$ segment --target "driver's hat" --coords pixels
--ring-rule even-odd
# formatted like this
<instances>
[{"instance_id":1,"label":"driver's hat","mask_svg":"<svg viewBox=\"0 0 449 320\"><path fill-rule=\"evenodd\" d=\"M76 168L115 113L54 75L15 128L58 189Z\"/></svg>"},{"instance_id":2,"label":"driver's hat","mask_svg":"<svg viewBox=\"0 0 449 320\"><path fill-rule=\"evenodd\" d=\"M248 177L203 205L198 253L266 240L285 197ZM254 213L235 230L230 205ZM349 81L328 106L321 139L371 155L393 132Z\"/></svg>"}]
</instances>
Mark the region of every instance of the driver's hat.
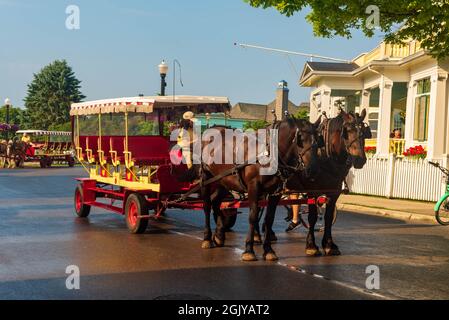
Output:
<instances>
[{"instance_id":1,"label":"driver's hat","mask_svg":"<svg viewBox=\"0 0 449 320\"><path fill-rule=\"evenodd\" d=\"M195 117L195 114L193 112L189 111L187 113L186 111L183 115L183 119L185 120L189 120L194 121Z\"/></svg>"}]
</instances>

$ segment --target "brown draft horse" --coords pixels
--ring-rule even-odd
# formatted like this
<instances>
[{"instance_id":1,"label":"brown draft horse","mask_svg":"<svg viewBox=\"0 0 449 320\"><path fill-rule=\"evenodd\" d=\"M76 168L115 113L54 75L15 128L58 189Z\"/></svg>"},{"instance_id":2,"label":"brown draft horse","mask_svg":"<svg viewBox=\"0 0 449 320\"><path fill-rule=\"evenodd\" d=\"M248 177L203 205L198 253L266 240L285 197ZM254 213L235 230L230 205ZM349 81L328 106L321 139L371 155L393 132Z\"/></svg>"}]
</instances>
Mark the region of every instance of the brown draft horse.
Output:
<instances>
[{"instance_id":1,"label":"brown draft horse","mask_svg":"<svg viewBox=\"0 0 449 320\"><path fill-rule=\"evenodd\" d=\"M203 249L208 249L215 246L223 247L225 243L225 230L223 222L224 216L220 208L221 204L231 190L242 195L247 194L250 209L249 220L249 228L246 241L245 250L242 256L242 261L258 261L254 249L254 239L256 227L258 223L259 201L268 196L268 205L269 209L265 218L266 230L270 230L274 221L275 210L285 183L290 175L296 172L307 177L314 175L316 170L317 148L317 136L316 131L320 122L313 124L307 121L289 117L285 120L272 125L278 129L278 155L279 167L277 173L273 175L261 175L262 165L258 163L246 165L233 174L222 177L213 187L209 185L202 188L201 195L204 202L205 222L204 240L202 244ZM196 165L192 167L195 172L194 176L199 177L204 181L233 170L238 165L234 164L212 164ZM263 258L267 261L274 261L279 260L271 246L271 238L266 231L263 244L264 252ZM233 152L235 161L238 150L241 146L236 146L235 140L230 151L225 147L225 130L230 128L220 127L213 128L219 130L222 137L221 153L224 161L226 152ZM212 236L210 221L211 209L218 216L215 234ZM244 145L245 160L248 160L248 142L246 138ZM203 148L208 145L210 143L204 143Z\"/></svg>"},{"instance_id":2,"label":"brown draft horse","mask_svg":"<svg viewBox=\"0 0 449 320\"><path fill-rule=\"evenodd\" d=\"M8 155L10 146L8 142L5 140L1 140L0 143L0 164L2 168L5 168L7 164L9 165Z\"/></svg>"},{"instance_id":3,"label":"brown draft horse","mask_svg":"<svg viewBox=\"0 0 449 320\"><path fill-rule=\"evenodd\" d=\"M7 163L9 168L14 166L18 167L22 167L26 157L26 152L28 145L24 142L15 139L8 142L4 141L0 142L0 156L5 162L1 165L5 168Z\"/></svg>"},{"instance_id":4,"label":"brown draft horse","mask_svg":"<svg viewBox=\"0 0 449 320\"><path fill-rule=\"evenodd\" d=\"M336 190L328 194L329 201L326 206L324 235L322 241L322 245L325 255L330 256L340 255L341 253L338 247L333 241L332 234L333 215L338 199L342 192L342 186L351 168L362 169L367 161L365 153L365 139L371 139L371 132L369 126L364 123L367 113L364 109L360 115L342 111L336 118L326 119L320 127L320 132L324 138L325 147L319 150L318 155L319 170L317 175L312 179L305 179L301 176L297 176L293 179L290 179L287 185L289 189L295 190L299 187L308 190ZM307 239L306 252L307 256L321 256L322 254L315 242L315 227L318 217L317 208L314 204L309 207L309 221L310 227Z\"/></svg>"}]
</instances>

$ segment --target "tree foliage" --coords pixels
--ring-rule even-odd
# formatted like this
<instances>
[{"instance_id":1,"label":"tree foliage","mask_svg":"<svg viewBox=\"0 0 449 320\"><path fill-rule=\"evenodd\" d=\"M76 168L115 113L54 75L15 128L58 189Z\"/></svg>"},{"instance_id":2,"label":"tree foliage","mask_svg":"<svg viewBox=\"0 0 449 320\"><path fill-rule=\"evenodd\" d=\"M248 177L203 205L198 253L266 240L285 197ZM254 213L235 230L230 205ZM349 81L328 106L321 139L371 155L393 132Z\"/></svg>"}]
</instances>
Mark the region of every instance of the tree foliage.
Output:
<instances>
[{"instance_id":1,"label":"tree foliage","mask_svg":"<svg viewBox=\"0 0 449 320\"><path fill-rule=\"evenodd\" d=\"M411 39L419 40L423 48L436 58L444 58L449 56L449 1L444 0L327 0L243 0L254 7L268 8L273 7L286 16L290 16L307 8L311 9L307 17L308 22L312 24L315 35L325 37L341 36L350 38L353 30L358 29L362 30L366 36L371 38L376 30L366 23L373 13L370 8L375 5L379 10L379 29L385 33L385 40L390 43L401 43Z\"/></svg>"},{"instance_id":2,"label":"tree foliage","mask_svg":"<svg viewBox=\"0 0 449 320\"><path fill-rule=\"evenodd\" d=\"M303 109L299 110L295 115L294 114L295 118L299 119L308 120L310 119L309 111L305 109Z\"/></svg>"},{"instance_id":3,"label":"tree foliage","mask_svg":"<svg viewBox=\"0 0 449 320\"><path fill-rule=\"evenodd\" d=\"M32 127L35 129L47 130L51 126L62 125L70 121L70 117L69 113L71 103L81 102L85 97L80 90L80 82L75 76L71 68L65 60L60 61L58 60L43 68L39 73L35 74L32 83L28 85L28 94L25 100L26 111L25 115L28 127Z\"/></svg>"},{"instance_id":4,"label":"tree foliage","mask_svg":"<svg viewBox=\"0 0 449 320\"><path fill-rule=\"evenodd\" d=\"M9 111L9 123L11 124L18 125L22 130L22 124L24 120L23 118L24 116L24 110L22 109L10 106ZM0 106L0 123L6 123L6 106L2 106L1 108Z\"/></svg>"},{"instance_id":5,"label":"tree foliage","mask_svg":"<svg viewBox=\"0 0 449 320\"><path fill-rule=\"evenodd\" d=\"M252 130L257 131L257 130L266 128L269 124L269 123L264 120L257 120L255 121L248 121L244 123L243 129L244 131L252 129Z\"/></svg>"}]
</instances>

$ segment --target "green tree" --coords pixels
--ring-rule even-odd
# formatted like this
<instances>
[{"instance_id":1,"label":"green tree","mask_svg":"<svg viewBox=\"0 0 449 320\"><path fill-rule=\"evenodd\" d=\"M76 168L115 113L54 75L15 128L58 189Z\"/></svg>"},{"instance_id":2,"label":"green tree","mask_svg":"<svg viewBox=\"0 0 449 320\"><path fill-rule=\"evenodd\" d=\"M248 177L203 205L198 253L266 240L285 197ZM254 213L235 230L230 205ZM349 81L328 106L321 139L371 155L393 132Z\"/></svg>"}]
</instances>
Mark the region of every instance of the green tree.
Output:
<instances>
[{"instance_id":1,"label":"green tree","mask_svg":"<svg viewBox=\"0 0 449 320\"><path fill-rule=\"evenodd\" d=\"M264 120L258 120L254 121L248 121L244 123L243 130L245 131L251 129L257 131L257 130L266 128L269 124L269 123Z\"/></svg>"},{"instance_id":2,"label":"green tree","mask_svg":"<svg viewBox=\"0 0 449 320\"><path fill-rule=\"evenodd\" d=\"M310 116L308 110L304 109L301 109L303 110L299 110L295 115L294 114L295 118L299 119L308 120L310 119Z\"/></svg>"},{"instance_id":3,"label":"green tree","mask_svg":"<svg viewBox=\"0 0 449 320\"><path fill-rule=\"evenodd\" d=\"M27 126L36 129L47 130L50 126L61 125L70 121L69 113L71 103L82 101L85 97L80 90L80 82L75 76L71 68L65 60L58 60L43 68L39 73L35 74L32 83L28 85L28 94L25 100Z\"/></svg>"},{"instance_id":4,"label":"green tree","mask_svg":"<svg viewBox=\"0 0 449 320\"><path fill-rule=\"evenodd\" d=\"M19 108L10 106L9 111L9 123L12 124L18 125L22 128L21 126L23 121L24 111L24 110ZM2 106L1 108L0 106L0 123L6 123L6 106Z\"/></svg>"},{"instance_id":5,"label":"green tree","mask_svg":"<svg viewBox=\"0 0 449 320\"><path fill-rule=\"evenodd\" d=\"M385 35L385 40L390 43L400 43L412 38L421 41L421 46L436 58L443 58L449 56L449 2L440 0L348 0L344 1L328 0L243 0L254 7L274 8L288 17L307 8L311 10L307 17L307 21L312 24L315 35L325 37L341 36L350 38L353 29L361 29L367 37L373 37L375 29L371 25L373 14L378 9L379 16L378 26ZM403 26L397 30L397 26Z\"/></svg>"},{"instance_id":6,"label":"green tree","mask_svg":"<svg viewBox=\"0 0 449 320\"><path fill-rule=\"evenodd\" d=\"M72 126L71 122L65 122L67 123L60 124L50 125L48 129L50 131L56 131L71 132L72 130Z\"/></svg>"}]
</instances>

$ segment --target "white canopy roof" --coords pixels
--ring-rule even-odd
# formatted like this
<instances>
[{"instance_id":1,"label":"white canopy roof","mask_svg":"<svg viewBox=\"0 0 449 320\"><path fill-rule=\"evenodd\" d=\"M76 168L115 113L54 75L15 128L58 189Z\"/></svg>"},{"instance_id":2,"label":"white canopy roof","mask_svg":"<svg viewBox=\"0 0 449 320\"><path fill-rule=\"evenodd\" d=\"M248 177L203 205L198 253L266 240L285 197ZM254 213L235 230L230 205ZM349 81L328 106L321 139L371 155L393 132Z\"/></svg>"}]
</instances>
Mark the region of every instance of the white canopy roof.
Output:
<instances>
[{"instance_id":1,"label":"white canopy roof","mask_svg":"<svg viewBox=\"0 0 449 320\"><path fill-rule=\"evenodd\" d=\"M134 97L113 99L99 100L72 104L70 114L72 115L85 115L103 113L116 113L128 111L129 112L136 112L151 113L156 109L175 107L201 106L201 105L218 107L222 112L226 109L230 108L230 103L228 98L224 97L189 96L188 96L157 96L153 97Z\"/></svg>"},{"instance_id":2,"label":"white canopy roof","mask_svg":"<svg viewBox=\"0 0 449 320\"><path fill-rule=\"evenodd\" d=\"M21 130L16 132L18 134L26 134L24 133L31 135L50 136L70 136L73 134L70 132L54 131L36 130Z\"/></svg>"}]
</instances>

